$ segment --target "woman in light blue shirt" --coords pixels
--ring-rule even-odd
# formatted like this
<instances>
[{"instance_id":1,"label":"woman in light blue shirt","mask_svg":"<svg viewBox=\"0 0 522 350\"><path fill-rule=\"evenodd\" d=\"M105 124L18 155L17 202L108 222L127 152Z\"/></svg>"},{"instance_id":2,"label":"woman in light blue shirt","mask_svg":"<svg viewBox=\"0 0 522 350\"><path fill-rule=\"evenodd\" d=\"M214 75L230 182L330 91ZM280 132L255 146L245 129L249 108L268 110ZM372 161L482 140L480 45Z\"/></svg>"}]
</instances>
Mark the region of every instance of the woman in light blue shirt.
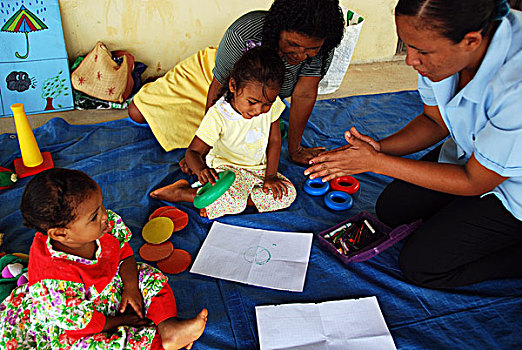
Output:
<instances>
[{"instance_id":1,"label":"woman in light blue shirt","mask_svg":"<svg viewBox=\"0 0 522 350\"><path fill-rule=\"evenodd\" d=\"M398 260L405 277L417 285L433 288L447 288L470 284L489 279L522 277L522 13L509 8L506 0L399 0L395 10L397 32L407 47L406 63L419 72L419 91L424 104L424 111L398 132L377 142L353 128L344 136L351 146L323 153L311 160L312 166L304 172L312 178L324 176L326 181L340 176L370 171L396 178L379 197L376 207L377 216L391 227L421 219L423 223L407 240ZM449 136L447 141L419 161L400 157L435 145Z\"/></svg>"}]
</instances>

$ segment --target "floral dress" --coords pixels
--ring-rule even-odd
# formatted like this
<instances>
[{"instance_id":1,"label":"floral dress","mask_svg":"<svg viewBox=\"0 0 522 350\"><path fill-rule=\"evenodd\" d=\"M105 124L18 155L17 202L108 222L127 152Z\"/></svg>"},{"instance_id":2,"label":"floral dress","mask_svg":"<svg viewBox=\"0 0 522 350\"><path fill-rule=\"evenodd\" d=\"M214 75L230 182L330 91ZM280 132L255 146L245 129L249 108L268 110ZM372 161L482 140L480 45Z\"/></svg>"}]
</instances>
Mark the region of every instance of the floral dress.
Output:
<instances>
[{"instance_id":1,"label":"floral dress","mask_svg":"<svg viewBox=\"0 0 522 350\"><path fill-rule=\"evenodd\" d=\"M197 137L212 148L206 156L206 165L219 171L230 170L235 173L235 180L226 192L216 200L205 208L208 219L215 219L228 214L237 214L244 211L250 197L259 212L268 212L287 208L294 202L297 192L290 180L280 173L276 174L278 178L286 182L287 194L275 200L272 191L264 194L263 187L266 173L267 157L267 152L272 124L277 121L286 107L278 97L269 111L251 119L246 119L233 108L222 96L208 111L202 121L196 133Z\"/></svg>"},{"instance_id":2,"label":"floral dress","mask_svg":"<svg viewBox=\"0 0 522 350\"><path fill-rule=\"evenodd\" d=\"M123 285L119 272L119 263L133 253L128 243L132 234L118 215L107 209L111 234L106 234L97 240L98 247L93 261L54 250L47 236L37 232L31 248L29 263L29 284L18 287L0 306L0 349L149 349L158 331L154 325L137 328L129 326L121 326L108 332L101 332L105 322L105 316L115 316L120 308ZM163 290L168 289L167 278L156 269L146 264L138 262L139 288L143 296L145 314L147 315L152 302ZM176 315L175 303L170 309L168 317ZM154 305L158 305L157 298Z\"/></svg>"}]
</instances>

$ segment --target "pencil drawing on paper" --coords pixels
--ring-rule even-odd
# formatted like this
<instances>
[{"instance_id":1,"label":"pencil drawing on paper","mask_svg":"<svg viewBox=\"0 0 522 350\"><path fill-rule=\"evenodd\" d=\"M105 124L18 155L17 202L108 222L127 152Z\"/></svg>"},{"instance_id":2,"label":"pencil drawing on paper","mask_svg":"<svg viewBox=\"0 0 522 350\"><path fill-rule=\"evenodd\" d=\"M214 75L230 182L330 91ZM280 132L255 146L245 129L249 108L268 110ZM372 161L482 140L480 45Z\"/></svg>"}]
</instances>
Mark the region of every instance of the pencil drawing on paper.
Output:
<instances>
[{"instance_id":1,"label":"pencil drawing on paper","mask_svg":"<svg viewBox=\"0 0 522 350\"><path fill-rule=\"evenodd\" d=\"M244 260L250 263L258 265L264 265L269 262L271 258L271 254L269 250L267 248L259 246L252 246L248 248L243 252L243 256Z\"/></svg>"}]
</instances>

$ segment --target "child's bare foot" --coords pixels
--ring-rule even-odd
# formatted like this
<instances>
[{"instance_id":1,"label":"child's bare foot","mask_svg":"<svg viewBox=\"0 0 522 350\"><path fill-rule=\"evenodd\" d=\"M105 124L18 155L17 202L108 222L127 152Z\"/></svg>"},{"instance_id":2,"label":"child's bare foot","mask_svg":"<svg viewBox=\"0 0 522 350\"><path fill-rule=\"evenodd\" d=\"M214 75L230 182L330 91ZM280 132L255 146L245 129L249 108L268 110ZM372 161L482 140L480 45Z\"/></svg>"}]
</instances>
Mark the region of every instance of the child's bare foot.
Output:
<instances>
[{"instance_id":1,"label":"child's bare foot","mask_svg":"<svg viewBox=\"0 0 522 350\"><path fill-rule=\"evenodd\" d=\"M203 209L200 209L200 216L203 217L207 217L207 213L205 208L201 208Z\"/></svg>"},{"instance_id":2,"label":"child's bare foot","mask_svg":"<svg viewBox=\"0 0 522 350\"><path fill-rule=\"evenodd\" d=\"M159 323L158 328L161 336L163 348L167 350L178 349L188 347L189 349L192 347L192 343L202 335L207 321L208 311L204 308L197 316L192 319L184 320L178 320L174 318L170 318Z\"/></svg>"},{"instance_id":3,"label":"child's bare foot","mask_svg":"<svg viewBox=\"0 0 522 350\"><path fill-rule=\"evenodd\" d=\"M192 202L197 191L197 189L191 187L187 180L182 179L177 181L174 183L151 192L150 195L151 197L156 199L163 200L171 202L178 202L183 201Z\"/></svg>"}]
</instances>

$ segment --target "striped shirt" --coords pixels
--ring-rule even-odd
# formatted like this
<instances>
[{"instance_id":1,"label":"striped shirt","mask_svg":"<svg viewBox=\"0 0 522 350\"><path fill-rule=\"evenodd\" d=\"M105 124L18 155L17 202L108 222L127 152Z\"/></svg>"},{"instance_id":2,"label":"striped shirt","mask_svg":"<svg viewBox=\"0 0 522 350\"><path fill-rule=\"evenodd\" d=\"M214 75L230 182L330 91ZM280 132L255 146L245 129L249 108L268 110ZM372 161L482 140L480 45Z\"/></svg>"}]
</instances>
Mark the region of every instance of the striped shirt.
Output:
<instances>
[{"instance_id":1,"label":"striped shirt","mask_svg":"<svg viewBox=\"0 0 522 350\"><path fill-rule=\"evenodd\" d=\"M226 31L219 45L216 58L213 74L217 81L222 85L225 81L228 74L244 52L253 47L261 45L262 41L262 34L265 15L268 11L252 11L238 18ZM290 97L299 77L308 76L321 77L322 55L317 55L296 65L289 65L284 58L282 58L285 66L285 77L283 85L279 95L282 98ZM331 50L328 54L325 72L328 70L335 50Z\"/></svg>"}]
</instances>

